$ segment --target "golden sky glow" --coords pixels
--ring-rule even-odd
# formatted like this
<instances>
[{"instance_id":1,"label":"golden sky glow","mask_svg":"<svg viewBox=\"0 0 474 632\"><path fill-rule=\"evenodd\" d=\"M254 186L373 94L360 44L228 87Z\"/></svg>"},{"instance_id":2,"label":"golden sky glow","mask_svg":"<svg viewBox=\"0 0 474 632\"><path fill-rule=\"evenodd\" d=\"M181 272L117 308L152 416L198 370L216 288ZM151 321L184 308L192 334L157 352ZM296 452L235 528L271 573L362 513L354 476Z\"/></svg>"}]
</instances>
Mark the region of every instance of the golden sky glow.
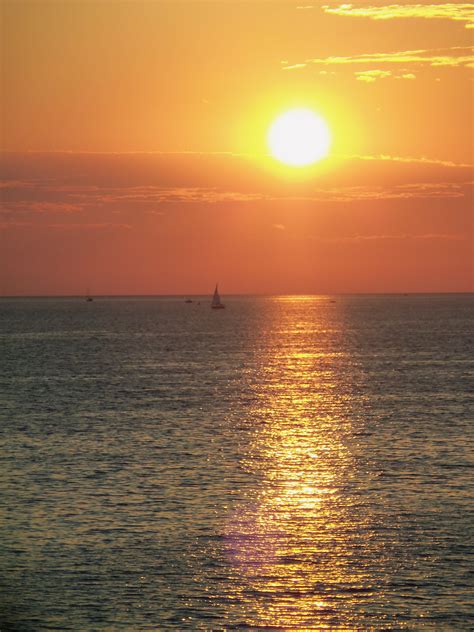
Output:
<instances>
[{"instance_id":1,"label":"golden sky glow","mask_svg":"<svg viewBox=\"0 0 474 632\"><path fill-rule=\"evenodd\" d=\"M351 3L239 2L62 2L2 1L1 210L0 292L4 294L83 293L88 286L96 293L208 293L218 277L223 292L465 291L472 288L472 161L473 11L470 3L388 1ZM332 139L328 157L298 169L273 159L268 145L269 128L280 114L300 108L316 112L327 124Z\"/></svg>"}]
</instances>

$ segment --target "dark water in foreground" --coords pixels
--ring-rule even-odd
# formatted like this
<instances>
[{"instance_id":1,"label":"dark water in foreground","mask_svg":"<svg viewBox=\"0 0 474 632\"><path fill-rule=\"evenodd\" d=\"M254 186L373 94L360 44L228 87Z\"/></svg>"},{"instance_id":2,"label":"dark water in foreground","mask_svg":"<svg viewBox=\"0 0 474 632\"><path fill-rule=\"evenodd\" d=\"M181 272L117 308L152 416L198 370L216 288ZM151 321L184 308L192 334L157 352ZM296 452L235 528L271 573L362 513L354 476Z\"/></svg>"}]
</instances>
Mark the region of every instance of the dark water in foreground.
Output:
<instances>
[{"instance_id":1,"label":"dark water in foreground","mask_svg":"<svg viewBox=\"0 0 474 632\"><path fill-rule=\"evenodd\" d=\"M210 311L208 298L187 306L181 299L103 299L88 303L81 299L0 300L1 351L0 554L1 630L226 630L238 629L466 630L474 628L472 536L473 410L473 296L437 296L316 297L227 298L227 310Z\"/></svg>"}]
</instances>

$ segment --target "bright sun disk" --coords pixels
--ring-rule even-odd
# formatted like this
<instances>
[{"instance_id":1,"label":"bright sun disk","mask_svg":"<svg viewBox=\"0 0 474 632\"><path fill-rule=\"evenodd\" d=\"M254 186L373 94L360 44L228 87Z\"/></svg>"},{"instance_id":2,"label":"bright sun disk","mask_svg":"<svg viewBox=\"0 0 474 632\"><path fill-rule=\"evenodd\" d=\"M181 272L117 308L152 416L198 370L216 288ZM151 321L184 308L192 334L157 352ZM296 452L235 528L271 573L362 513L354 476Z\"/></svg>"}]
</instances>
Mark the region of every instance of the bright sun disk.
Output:
<instances>
[{"instance_id":1,"label":"bright sun disk","mask_svg":"<svg viewBox=\"0 0 474 632\"><path fill-rule=\"evenodd\" d=\"M304 166L315 162L327 156L332 141L327 123L318 115L309 109L297 108L286 112L278 117L271 126L268 133L268 145L272 156L278 160L290 166Z\"/></svg>"}]
</instances>

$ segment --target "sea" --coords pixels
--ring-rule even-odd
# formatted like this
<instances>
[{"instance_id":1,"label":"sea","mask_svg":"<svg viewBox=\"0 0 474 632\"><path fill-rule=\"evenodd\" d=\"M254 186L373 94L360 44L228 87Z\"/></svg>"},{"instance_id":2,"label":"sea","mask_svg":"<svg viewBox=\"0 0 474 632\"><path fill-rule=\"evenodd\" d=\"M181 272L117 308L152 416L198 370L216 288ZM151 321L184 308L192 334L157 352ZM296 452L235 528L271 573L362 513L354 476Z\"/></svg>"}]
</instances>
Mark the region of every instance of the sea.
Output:
<instances>
[{"instance_id":1,"label":"sea","mask_svg":"<svg viewBox=\"0 0 474 632\"><path fill-rule=\"evenodd\" d=\"M473 524L474 294L432 295L224 296L225 310L211 310L209 297L133 297L0 298L0 628L2 632L188 630L474 630Z\"/></svg>"}]
</instances>

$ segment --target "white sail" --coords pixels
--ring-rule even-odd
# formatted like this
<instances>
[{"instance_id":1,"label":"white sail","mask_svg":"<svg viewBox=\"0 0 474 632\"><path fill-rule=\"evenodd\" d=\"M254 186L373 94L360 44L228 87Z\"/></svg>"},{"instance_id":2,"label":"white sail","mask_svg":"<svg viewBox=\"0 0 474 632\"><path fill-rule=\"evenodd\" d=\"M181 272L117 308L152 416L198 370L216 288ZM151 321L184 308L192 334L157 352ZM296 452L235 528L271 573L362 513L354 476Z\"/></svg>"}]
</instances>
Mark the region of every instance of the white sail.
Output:
<instances>
[{"instance_id":1,"label":"white sail","mask_svg":"<svg viewBox=\"0 0 474 632\"><path fill-rule=\"evenodd\" d=\"M220 304L220 297L218 291L218 286L216 283L216 285L212 301L212 305L215 306Z\"/></svg>"},{"instance_id":2,"label":"white sail","mask_svg":"<svg viewBox=\"0 0 474 632\"><path fill-rule=\"evenodd\" d=\"M216 309L220 309L226 307L221 303L220 298L218 291L218 284L216 284L216 285L211 305L212 308Z\"/></svg>"}]
</instances>

